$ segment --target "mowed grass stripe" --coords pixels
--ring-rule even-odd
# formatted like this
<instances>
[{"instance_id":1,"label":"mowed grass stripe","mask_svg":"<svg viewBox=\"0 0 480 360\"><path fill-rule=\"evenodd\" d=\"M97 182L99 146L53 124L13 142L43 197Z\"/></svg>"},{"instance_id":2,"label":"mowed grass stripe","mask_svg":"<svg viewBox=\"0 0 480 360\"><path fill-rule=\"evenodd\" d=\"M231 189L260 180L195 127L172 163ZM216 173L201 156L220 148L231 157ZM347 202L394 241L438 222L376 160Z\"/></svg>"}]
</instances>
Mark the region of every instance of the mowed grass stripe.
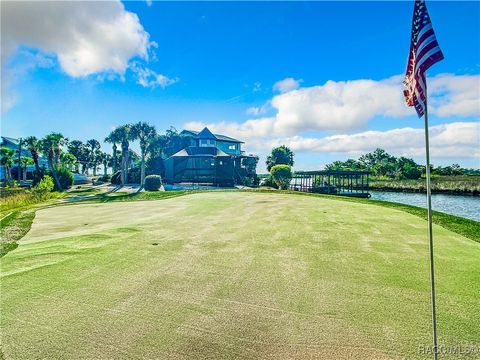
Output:
<instances>
[{"instance_id":1,"label":"mowed grass stripe","mask_svg":"<svg viewBox=\"0 0 480 360\"><path fill-rule=\"evenodd\" d=\"M2 348L6 358L247 358L359 358L423 358L417 347L430 344L430 310L427 243L424 220L398 210L332 199L256 193L211 192L156 201L65 206L38 211L31 230L16 249L2 258ZM440 339L444 345L466 344L480 346L480 333L475 321L480 311L477 297L480 292L480 245L435 225L439 326Z\"/></svg>"}]
</instances>

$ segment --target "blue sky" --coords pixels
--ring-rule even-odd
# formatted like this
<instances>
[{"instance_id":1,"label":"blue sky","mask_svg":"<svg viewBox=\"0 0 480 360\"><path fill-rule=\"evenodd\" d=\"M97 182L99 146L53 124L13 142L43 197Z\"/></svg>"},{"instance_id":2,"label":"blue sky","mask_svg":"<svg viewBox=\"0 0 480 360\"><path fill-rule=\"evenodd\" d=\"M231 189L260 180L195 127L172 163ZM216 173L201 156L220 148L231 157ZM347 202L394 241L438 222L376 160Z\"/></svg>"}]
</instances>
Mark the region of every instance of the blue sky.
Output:
<instances>
[{"instance_id":1,"label":"blue sky","mask_svg":"<svg viewBox=\"0 0 480 360\"><path fill-rule=\"evenodd\" d=\"M401 104L401 76L404 72L408 52L413 2L244 2L149 3L139 1L120 4L76 3L72 9L65 5L55 10L58 17L50 19L52 12L44 2L41 9L2 5L2 53L8 54L2 60L2 93L8 95L9 103L2 103L2 135L15 137L31 135L42 136L51 131L60 131L71 139L103 139L114 126L127 122L148 121L162 131L172 125L177 128L210 126L212 130L243 139L246 150L264 157L272 146L284 143L295 149L297 170L319 168L332 160L352 157L380 146L397 155L407 155L423 162L422 120ZM429 73L432 86L431 115L433 164L450 164L455 162L468 167L479 167L479 105L474 104L479 97L480 49L480 2L430 2L428 7L445 60L433 66ZM38 14L39 24L21 22L30 12ZM65 14L78 20L62 24ZM49 21L59 27L53 30L43 25Z\"/></svg>"}]
</instances>

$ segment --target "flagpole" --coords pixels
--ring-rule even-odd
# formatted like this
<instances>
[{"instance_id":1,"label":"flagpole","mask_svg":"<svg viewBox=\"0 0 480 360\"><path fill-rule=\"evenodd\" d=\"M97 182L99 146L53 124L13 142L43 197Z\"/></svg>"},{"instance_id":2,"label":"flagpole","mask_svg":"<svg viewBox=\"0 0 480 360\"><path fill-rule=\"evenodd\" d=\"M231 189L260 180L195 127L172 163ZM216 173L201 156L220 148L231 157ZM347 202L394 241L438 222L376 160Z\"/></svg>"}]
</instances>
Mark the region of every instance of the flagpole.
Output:
<instances>
[{"instance_id":1,"label":"flagpole","mask_svg":"<svg viewBox=\"0 0 480 360\"><path fill-rule=\"evenodd\" d=\"M434 264L433 245L432 218L431 191L430 166L429 141L428 113L427 98L427 88L425 85L425 110L424 114L425 130L426 159L426 174L427 196L428 222L429 244L431 289L432 320L433 342L433 354L434 360L437 360L438 356L437 342L436 315L435 290ZM426 82L426 73L425 75L425 84Z\"/></svg>"}]
</instances>

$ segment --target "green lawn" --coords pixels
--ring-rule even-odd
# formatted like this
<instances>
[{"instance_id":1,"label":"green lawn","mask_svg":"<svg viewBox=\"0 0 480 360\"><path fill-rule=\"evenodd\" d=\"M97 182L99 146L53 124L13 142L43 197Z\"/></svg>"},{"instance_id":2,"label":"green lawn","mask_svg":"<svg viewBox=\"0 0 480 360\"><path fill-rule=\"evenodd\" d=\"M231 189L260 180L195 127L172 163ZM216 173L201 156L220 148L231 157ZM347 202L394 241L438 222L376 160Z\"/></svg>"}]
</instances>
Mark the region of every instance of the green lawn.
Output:
<instances>
[{"instance_id":1,"label":"green lawn","mask_svg":"<svg viewBox=\"0 0 480 360\"><path fill-rule=\"evenodd\" d=\"M396 209L321 197L249 192L204 192L155 201L114 202L58 206L37 211L31 231L19 242L19 246L1 259L1 310L2 352L5 359L55 358L60 359L152 359L237 359L241 358L294 359L349 359L432 358L419 352L419 347L431 344L428 250L426 223L422 218ZM480 243L435 225L438 327L440 343L448 350L455 347L480 349ZM446 354L441 359L465 358L465 354ZM478 359L480 351L469 357Z\"/></svg>"}]
</instances>

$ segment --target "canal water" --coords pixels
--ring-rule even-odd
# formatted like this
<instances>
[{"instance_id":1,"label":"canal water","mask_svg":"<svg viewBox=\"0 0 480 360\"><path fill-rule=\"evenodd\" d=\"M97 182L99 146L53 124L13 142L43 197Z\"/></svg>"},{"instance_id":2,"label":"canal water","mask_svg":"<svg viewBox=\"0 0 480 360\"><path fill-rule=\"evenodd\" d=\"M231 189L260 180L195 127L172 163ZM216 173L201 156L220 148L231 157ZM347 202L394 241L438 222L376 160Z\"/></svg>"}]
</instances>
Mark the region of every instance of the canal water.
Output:
<instances>
[{"instance_id":1,"label":"canal water","mask_svg":"<svg viewBox=\"0 0 480 360\"><path fill-rule=\"evenodd\" d=\"M432 209L438 211L475 220L480 222L480 197L442 194L432 194ZM373 199L406 204L426 208L427 204L426 194L420 193L391 192L369 191Z\"/></svg>"}]
</instances>

